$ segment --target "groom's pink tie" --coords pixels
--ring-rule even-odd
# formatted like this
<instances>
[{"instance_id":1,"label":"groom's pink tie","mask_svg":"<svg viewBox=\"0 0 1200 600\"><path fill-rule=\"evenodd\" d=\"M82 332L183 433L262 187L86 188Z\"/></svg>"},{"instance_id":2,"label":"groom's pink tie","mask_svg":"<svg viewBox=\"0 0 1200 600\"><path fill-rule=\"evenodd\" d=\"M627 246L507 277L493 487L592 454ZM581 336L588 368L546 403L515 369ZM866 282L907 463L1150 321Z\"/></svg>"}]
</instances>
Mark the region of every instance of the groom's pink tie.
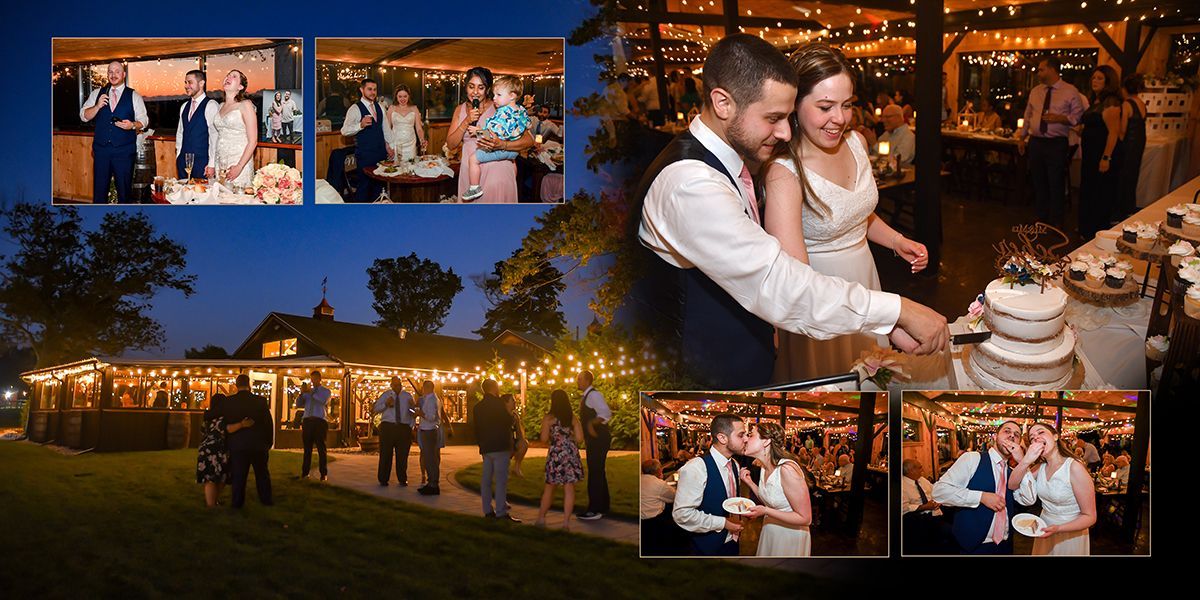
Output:
<instances>
[{"instance_id":1,"label":"groom's pink tie","mask_svg":"<svg viewBox=\"0 0 1200 600\"><path fill-rule=\"evenodd\" d=\"M752 217L756 224L761 224L753 180L748 168L744 163L740 178L745 189L750 202Z\"/></svg>"},{"instance_id":2,"label":"groom's pink tie","mask_svg":"<svg viewBox=\"0 0 1200 600\"><path fill-rule=\"evenodd\" d=\"M729 459L727 467L729 472L729 497L733 497L737 496L736 485L736 480L734 474L735 468L735 464L732 458Z\"/></svg>"},{"instance_id":3,"label":"groom's pink tie","mask_svg":"<svg viewBox=\"0 0 1200 600\"><path fill-rule=\"evenodd\" d=\"M995 544L1003 543L1007 520L1006 507L995 513L995 523L992 534L992 539ZM1007 492L1007 486L1004 476L1005 466L1001 464L999 473L996 479L996 493L1003 502L1006 498Z\"/></svg>"},{"instance_id":4,"label":"groom's pink tie","mask_svg":"<svg viewBox=\"0 0 1200 600\"><path fill-rule=\"evenodd\" d=\"M189 110L188 115L189 120L194 116L194 112L197 106L198 102L194 97Z\"/></svg>"}]
</instances>

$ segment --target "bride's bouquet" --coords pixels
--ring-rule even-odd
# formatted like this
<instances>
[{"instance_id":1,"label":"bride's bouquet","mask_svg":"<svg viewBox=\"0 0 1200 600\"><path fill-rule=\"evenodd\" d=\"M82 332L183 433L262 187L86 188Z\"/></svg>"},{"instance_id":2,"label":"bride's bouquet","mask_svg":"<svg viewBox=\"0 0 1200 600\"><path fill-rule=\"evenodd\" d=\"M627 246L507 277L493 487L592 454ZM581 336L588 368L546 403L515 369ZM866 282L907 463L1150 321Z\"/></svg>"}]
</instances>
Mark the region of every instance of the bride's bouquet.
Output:
<instances>
[{"instance_id":1,"label":"bride's bouquet","mask_svg":"<svg viewBox=\"0 0 1200 600\"><path fill-rule=\"evenodd\" d=\"M302 176L299 170L281 162L266 165L255 173L252 183L253 194L260 201L266 204L294 204L302 201Z\"/></svg>"}]
</instances>

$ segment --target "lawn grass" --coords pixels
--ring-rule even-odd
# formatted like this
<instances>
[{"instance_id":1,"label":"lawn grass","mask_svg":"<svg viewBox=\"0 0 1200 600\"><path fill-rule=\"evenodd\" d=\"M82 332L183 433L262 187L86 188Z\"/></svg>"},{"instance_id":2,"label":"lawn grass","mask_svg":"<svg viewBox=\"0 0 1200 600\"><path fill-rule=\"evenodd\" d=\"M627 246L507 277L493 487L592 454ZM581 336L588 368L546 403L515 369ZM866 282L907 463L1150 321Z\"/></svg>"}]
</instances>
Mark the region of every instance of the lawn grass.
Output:
<instances>
[{"instance_id":1,"label":"lawn grass","mask_svg":"<svg viewBox=\"0 0 1200 600\"><path fill-rule=\"evenodd\" d=\"M287 478L299 470L299 453L272 452L276 506L262 507L251 490L245 509L205 508L194 476L195 450L67 455L27 442L0 442L0 504L5 536L0 548L0 588L6 597L357 597L385 596L483 598L536 597L622 598L687 597L834 597L834 582L807 575L722 561L640 560L634 546L587 536L501 523L361 494L338 487Z\"/></svg>"},{"instance_id":2,"label":"lawn grass","mask_svg":"<svg viewBox=\"0 0 1200 600\"><path fill-rule=\"evenodd\" d=\"M605 463L610 495L610 515L636 520L639 514L639 477L640 473L639 456L635 454L620 456L610 456ZM523 479L510 473L507 491L509 499L526 504L539 505L545 484L545 457L528 457L522 463ZM482 463L476 463L455 473L455 480L465 487L477 491L481 488ZM576 484L576 513L587 508L586 464L584 479ZM563 493L560 488L556 493L553 509L562 510Z\"/></svg>"},{"instance_id":3,"label":"lawn grass","mask_svg":"<svg viewBox=\"0 0 1200 600\"><path fill-rule=\"evenodd\" d=\"M0 427L20 427L23 425L22 418L22 413L21 409L11 408L0 409Z\"/></svg>"}]
</instances>

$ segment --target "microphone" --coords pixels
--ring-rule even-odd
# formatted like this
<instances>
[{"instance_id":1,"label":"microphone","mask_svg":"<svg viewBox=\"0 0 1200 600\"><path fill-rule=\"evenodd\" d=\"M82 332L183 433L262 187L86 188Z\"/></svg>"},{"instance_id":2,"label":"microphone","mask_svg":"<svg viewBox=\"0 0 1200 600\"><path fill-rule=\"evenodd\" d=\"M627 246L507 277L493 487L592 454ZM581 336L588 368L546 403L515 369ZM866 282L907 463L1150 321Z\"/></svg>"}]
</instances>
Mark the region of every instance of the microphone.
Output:
<instances>
[{"instance_id":1,"label":"microphone","mask_svg":"<svg viewBox=\"0 0 1200 600\"><path fill-rule=\"evenodd\" d=\"M471 100L472 107L477 110L480 106L480 99L476 98Z\"/></svg>"}]
</instances>

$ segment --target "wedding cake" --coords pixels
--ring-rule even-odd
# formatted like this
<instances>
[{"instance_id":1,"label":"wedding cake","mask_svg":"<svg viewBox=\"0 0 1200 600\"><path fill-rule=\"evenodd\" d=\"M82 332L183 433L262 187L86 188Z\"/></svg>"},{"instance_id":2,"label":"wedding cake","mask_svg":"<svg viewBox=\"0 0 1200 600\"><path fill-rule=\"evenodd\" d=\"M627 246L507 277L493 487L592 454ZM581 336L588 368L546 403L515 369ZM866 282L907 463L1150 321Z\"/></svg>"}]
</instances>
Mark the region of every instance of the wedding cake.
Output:
<instances>
[{"instance_id":1,"label":"wedding cake","mask_svg":"<svg viewBox=\"0 0 1200 600\"><path fill-rule=\"evenodd\" d=\"M970 354L970 362L977 384L990 389L1054 389L1063 387L1072 377L1076 338L1071 329L1065 325L1066 293L1057 286L1032 283L1017 283L1004 278L991 281L983 295L983 322L991 333L990 339L975 346Z\"/></svg>"}]
</instances>

